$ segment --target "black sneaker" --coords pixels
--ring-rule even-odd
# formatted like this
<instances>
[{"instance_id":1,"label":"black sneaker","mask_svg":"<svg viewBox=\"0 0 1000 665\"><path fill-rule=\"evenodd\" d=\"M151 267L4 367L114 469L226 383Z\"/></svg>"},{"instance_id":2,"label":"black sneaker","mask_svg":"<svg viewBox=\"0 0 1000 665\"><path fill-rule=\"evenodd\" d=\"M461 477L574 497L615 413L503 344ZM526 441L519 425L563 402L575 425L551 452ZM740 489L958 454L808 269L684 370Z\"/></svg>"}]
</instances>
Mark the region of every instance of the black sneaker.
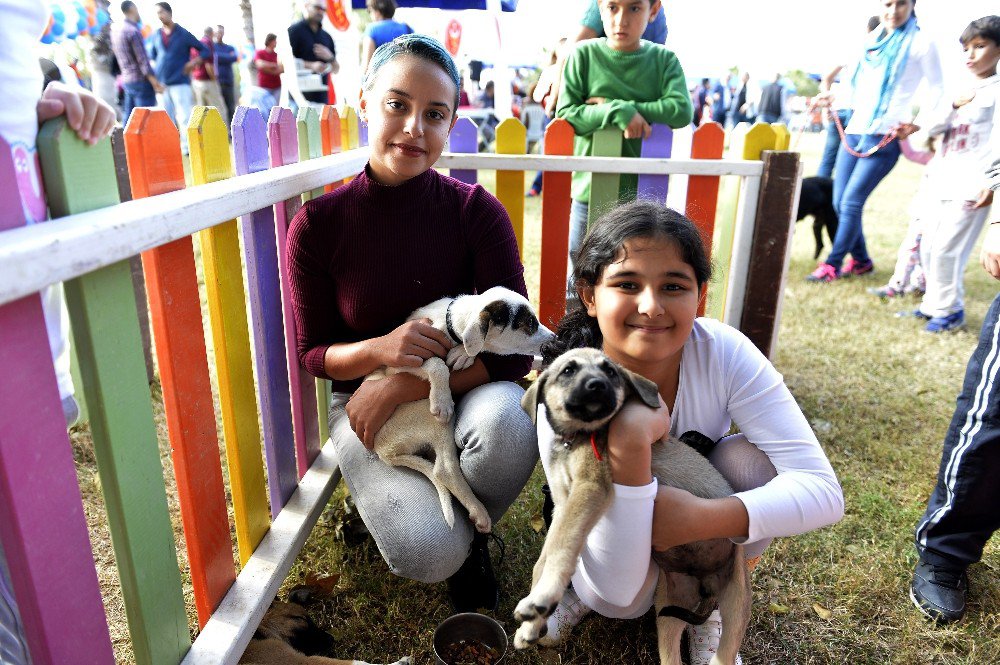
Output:
<instances>
[{"instance_id":1,"label":"black sneaker","mask_svg":"<svg viewBox=\"0 0 1000 665\"><path fill-rule=\"evenodd\" d=\"M499 603L499 591L490 556L488 544L491 538L496 541L500 550L500 562L502 563L505 547L503 541L493 533L487 534L475 532L470 548L470 553L460 569L447 580L449 598L455 613L475 612L481 608L495 612Z\"/></svg>"},{"instance_id":2,"label":"black sneaker","mask_svg":"<svg viewBox=\"0 0 1000 665\"><path fill-rule=\"evenodd\" d=\"M913 603L925 616L939 624L945 624L957 621L963 617L966 607L966 595L968 587L967 576L964 570L942 567L920 560L915 569L910 589L910 598Z\"/></svg>"}]
</instances>

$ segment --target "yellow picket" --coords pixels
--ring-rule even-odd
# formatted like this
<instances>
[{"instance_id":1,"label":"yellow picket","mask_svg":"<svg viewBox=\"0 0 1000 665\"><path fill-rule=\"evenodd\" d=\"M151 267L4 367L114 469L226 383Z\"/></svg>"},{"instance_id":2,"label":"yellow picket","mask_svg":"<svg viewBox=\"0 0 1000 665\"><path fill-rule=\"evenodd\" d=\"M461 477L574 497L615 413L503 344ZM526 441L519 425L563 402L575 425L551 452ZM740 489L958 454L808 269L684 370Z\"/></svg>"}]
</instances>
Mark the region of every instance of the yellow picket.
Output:
<instances>
[{"instance_id":1,"label":"yellow picket","mask_svg":"<svg viewBox=\"0 0 1000 665\"><path fill-rule=\"evenodd\" d=\"M268 501L266 495L247 317L238 229L235 219L199 232L219 387L224 439L232 492L240 562L244 565L269 527ZM225 124L215 107L195 107L188 129L192 178L196 186L232 177L233 169Z\"/></svg>"},{"instance_id":2,"label":"yellow picket","mask_svg":"<svg viewBox=\"0 0 1000 665\"><path fill-rule=\"evenodd\" d=\"M776 138L774 150L783 151L789 150L791 135L787 127L781 123L775 123L770 125L775 132Z\"/></svg>"},{"instance_id":3,"label":"yellow picket","mask_svg":"<svg viewBox=\"0 0 1000 665\"><path fill-rule=\"evenodd\" d=\"M520 252L523 258L524 250L523 242L524 200L525 196L523 171L496 170L496 185L497 197L505 207L512 223ZM513 118L507 118L496 127L496 153L523 155L526 151L526 129L522 123Z\"/></svg>"},{"instance_id":4,"label":"yellow picket","mask_svg":"<svg viewBox=\"0 0 1000 665\"><path fill-rule=\"evenodd\" d=\"M358 116L356 110L349 106L345 106L340 112L341 134L341 150L346 151L358 148L359 146ZM343 179L344 185L353 180L353 176Z\"/></svg>"},{"instance_id":5,"label":"yellow picket","mask_svg":"<svg viewBox=\"0 0 1000 665\"><path fill-rule=\"evenodd\" d=\"M721 320L724 316L737 216L737 211L741 188L740 179L733 177L727 177L722 180L713 244L713 259L715 270L710 286L706 315ZM728 157L734 159L759 160L763 150L773 150L776 142L776 133L770 125L758 123L751 126L740 122L730 133Z\"/></svg>"}]
</instances>

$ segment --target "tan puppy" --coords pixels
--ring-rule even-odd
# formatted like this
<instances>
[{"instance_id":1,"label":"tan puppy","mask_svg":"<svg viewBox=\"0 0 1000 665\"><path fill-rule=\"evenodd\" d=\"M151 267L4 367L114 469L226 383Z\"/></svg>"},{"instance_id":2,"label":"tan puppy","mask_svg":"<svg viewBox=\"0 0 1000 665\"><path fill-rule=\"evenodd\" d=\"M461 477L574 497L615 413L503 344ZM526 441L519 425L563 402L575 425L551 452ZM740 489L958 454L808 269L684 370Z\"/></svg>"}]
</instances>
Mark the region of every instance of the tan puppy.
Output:
<instances>
[{"instance_id":1,"label":"tan puppy","mask_svg":"<svg viewBox=\"0 0 1000 665\"><path fill-rule=\"evenodd\" d=\"M272 604L239 661L243 665L377 665L355 660L333 659L318 655L306 655L325 652L333 646L333 638L314 623L308 616L303 606L275 600ZM389 665L412 665L412 659L408 656Z\"/></svg>"},{"instance_id":2,"label":"tan puppy","mask_svg":"<svg viewBox=\"0 0 1000 665\"><path fill-rule=\"evenodd\" d=\"M491 520L485 508L468 485L459 465L454 435L454 403L449 385L450 369L461 370L470 366L478 354L485 351L501 355L534 355L553 334L539 322L527 299L504 287L493 287L480 294L441 299L412 313L408 320L429 319L434 327L448 335L454 344L445 360L434 356L416 368L384 368L370 374L365 380L377 380L398 372L408 372L426 379L430 384L430 398L400 405L375 437L374 450L386 464L411 468L427 476L438 491L444 517L449 527L454 527L454 514L451 498L453 494L467 510L477 530L487 534L491 529ZM433 462L423 455L432 452Z\"/></svg>"},{"instance_id":3,"label":"tan puppy","mask_svg":"<svg viewBox=\"0 0 1000 665\"><path fill-rule=\"evenodd\" d=\"M534 569L531 593L516 606L515 617L522 622L515 635L514 647L524 649L545 634L547 617L554 611L569 583L589 532L607 509L614 495L609 464L595 456L594 446L606 460L607 425L628 399L639 399L652 409L660 407L656 384L617 365L596 349L570 350L556 359L527 391L521 403L534 421L539 402L545 405L547 419L559 439L552 451L549 481L555 506L553 521ZM725 538L682 545L652 556L661 568L655 599L660 658L663 665L680 665L680 637L686 623L703 623L718 602L724 629L713 665L734 664L749 621L751 593L742 548ZM653 445L652 470L660 484L677 487L704 498L718 498L733 495L732 489L707 459L682 442L667 437Z\"/></svg>"}]
</instances>

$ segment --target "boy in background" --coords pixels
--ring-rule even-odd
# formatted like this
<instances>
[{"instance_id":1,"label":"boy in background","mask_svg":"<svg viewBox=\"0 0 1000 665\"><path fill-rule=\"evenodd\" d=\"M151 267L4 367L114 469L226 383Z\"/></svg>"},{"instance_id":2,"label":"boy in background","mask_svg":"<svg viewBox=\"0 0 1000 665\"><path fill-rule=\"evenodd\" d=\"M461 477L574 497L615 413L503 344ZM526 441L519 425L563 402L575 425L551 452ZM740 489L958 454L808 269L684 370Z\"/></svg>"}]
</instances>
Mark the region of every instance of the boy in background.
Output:
<instances>
[{"instance_id":1,"label":"boy in background","mask_svg":"<svg viewBox=\"0 0 1000 665\"><path fill-rule=\"evenodd\" d=\"M946 435L936 485L915 533L915 544L919 557L910 586L910 599L924 615L941 625L957 621L965 614L968 585L967 568L981 559L986 543L1000 527L1000 485L995 481L1000 468L1000 383L997 379L996 351L1000 344L1000 298L998 294L988 311L981 330L978 344L969 361L962 390ZM977 49L993 60L994 69L998 60L1000 17L990 16L973 22L962 36L970 69L977 69ZM984 239L980 259L984 269L995 279L1000 280L1000 218L995 213ZM995 127L989 144L994 159L985 180L981 171L976 182L986 184L993 191L1000 187L1000 135ZM994 91L992 119L996 119L997 103ZM983 103L982 87L978 87L975 97ZM970 105L974 100L967 100L958 110ZM986 199L982 194L976 200Z\"/></svg>"},{"instance_id":2,"label":"boy in background","mask_svg":"<svg viewBox=\"0 0 1000 665\"><path fill-rule=\"evenodd\" d=\"M568 120L575 130L574 155L591 155L593 133L601 128L617 127L624 132L623 157L639 157L642 139L649 137L652 123L665 124L675 129L686 126L692 122L692 106L681 64L673 52L660 45L642 40L643 32L661 9L660 0L600 0L599 6L606 37L581 42L567 57L555 116ZM570 218L570 248L571 260L579 248L586 231L590 197L590 173L574 172L572 180L572 204ZM620 181L619 198L624 201L634 199L637 191L638 175L622 174Z\"/></svg>"},{"instance_id":3,"label":"boy in background","mask_svg":"<svg viewBox=\"0 0 1000 665\"><path fill-rule=\"evenodd\" d=\"M987 186L986 169L998 157L992 135L1000 130L1000 78L997 74L997 64L1000 59L1000 16L987 16L971 22L960 38L966 54L966 66L975 79L971 90L954 100L946 115L928 123L928 135L943 137L940 152L931 162L927 185L929 189L928 213L922 218L920 261L926 272L926 292L917 313L927 321L925 331L937 333L960 329L965 326L963 277L968 258L983 227L993 198L993 193Z\"/></svg>"}]
</instances>

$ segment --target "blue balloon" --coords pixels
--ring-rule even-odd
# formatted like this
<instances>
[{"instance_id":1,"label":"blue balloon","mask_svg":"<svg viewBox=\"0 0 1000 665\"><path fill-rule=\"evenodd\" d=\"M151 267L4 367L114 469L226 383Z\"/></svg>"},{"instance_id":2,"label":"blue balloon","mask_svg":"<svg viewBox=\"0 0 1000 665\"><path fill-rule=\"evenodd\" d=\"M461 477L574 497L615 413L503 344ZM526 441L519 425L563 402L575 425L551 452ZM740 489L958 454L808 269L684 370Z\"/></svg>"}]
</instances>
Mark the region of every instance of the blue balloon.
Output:
<instances>
[{"instance_id":1,"label":"blue balloon","mask_svg":"<svg viewBox=\"0 0 1000 665\"><path fill-rule=\"evenodd\" d=\"M110 15L106 10L102 9L98 9L96 15L96 26L101 27L105 24L110 20Z\"/></svg>"},{"instance_id":2,"label":"blue balloon","mask_svg":"<svg viewBox=\"0 0 1000 665\"><path fill-rule=\"evenodd\" d=\"M89 32L91 36L95 36L99 34L101 31L101 26L95 24L93 27L89 28Z\"/></svg>"},{"instance_id":3,"label":"blue balloon","mask_svg":"<svg viewBox=\"0 0 1000 665\"><path fill-rule=\"evenodd\" d=\"M50 30L50 34L55 37L61 37L65 34L65 29L62 23L58 21L54 21L52 26Z\"/></svg>"},{"instance_id":4,"label":"blue balloon","mask_svg":"<svg viewBox=\"0 0 1000 665\"><path fill-rule=\"evenodd\" d=\"M65 16L62 8L56 5L50 5L50 8L54 24L61 24L65 22Z\"/></svg>"},{"instance_id":5,"label":"blue balloon","mask_svg":"<svg viewBox=\"0 0 1000 665\"><path fill-rule=\"evenodd\" d=\"M50 32L45 34L41 38L41 43L46 44L51 44L55 41L53 36Z\"/></svg>"},{"instance_id":6,"label":"blue balloon","mask_svg":"<svg viewBox=\"0 0 1000 665\"><path fill-rule=\"evenodd\" d=\"M81 34L87 33L88 29L88 25L86 19L80 19L77 23L77 32Z\"/></svg>"}]
</instances>

